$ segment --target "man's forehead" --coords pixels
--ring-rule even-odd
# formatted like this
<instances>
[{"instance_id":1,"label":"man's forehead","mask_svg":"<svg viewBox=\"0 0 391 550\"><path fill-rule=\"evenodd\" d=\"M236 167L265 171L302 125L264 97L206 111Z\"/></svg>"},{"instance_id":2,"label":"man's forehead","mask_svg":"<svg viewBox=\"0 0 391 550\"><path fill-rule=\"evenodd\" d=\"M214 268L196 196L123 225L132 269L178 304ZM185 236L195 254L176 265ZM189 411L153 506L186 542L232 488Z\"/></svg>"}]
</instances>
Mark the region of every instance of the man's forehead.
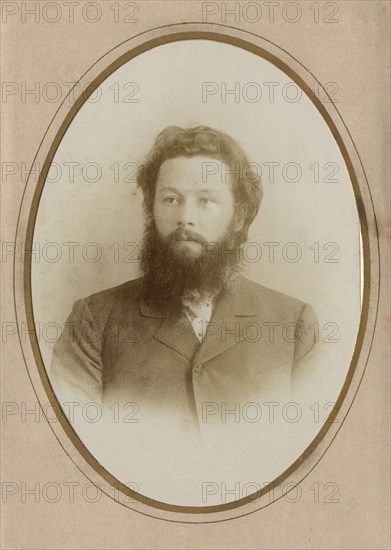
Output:
<instances>
[{"instance_id":1,"label":"man's forehead","mask_svg":"<svg viewBox=\"0 0 391 550\"><path fill-rule=\"evenodd\" d=\"M200 183L215 186L218 184L228 184L230 181L230 169L227 163L221 159L205 156L198 155L189 157L181 156L165 160L162 164L159 171L157 181L157 185L173 184L178 183Z\"/></svg>"}]
</instances>

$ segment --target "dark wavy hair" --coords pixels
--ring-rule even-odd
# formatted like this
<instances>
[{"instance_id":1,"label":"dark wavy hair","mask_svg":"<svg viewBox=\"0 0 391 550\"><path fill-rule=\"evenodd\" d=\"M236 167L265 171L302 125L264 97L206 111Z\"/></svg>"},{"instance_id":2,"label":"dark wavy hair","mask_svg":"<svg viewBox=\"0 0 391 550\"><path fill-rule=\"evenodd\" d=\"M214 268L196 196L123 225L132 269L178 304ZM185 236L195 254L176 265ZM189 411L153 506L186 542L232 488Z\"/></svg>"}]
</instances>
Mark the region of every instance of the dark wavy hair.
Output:
<instances>
[{"instance_id":1,"label":"dark wavy hair","mask_svg":"<svg viewBox=\"0 0 391 550\"><path fill-rule=\"evenodd\" d=\"M259 209L263 192L260 176L238 143L226 133L211 128L207 126L200 126L186 129L170 125L160 132L155 141L153 148L147 156L145 162L139 168L137 176L137 183L143 192L145 212L148 216L152 216L155 195L156 181L160 167L165 160L180 157L206 156L225 162L235 174L232 190L234 195L235 207L246 206L246 211L243 226L235 235L237 242L243 243L247 240L248 230Z\"/></svg>"}]
</instances>

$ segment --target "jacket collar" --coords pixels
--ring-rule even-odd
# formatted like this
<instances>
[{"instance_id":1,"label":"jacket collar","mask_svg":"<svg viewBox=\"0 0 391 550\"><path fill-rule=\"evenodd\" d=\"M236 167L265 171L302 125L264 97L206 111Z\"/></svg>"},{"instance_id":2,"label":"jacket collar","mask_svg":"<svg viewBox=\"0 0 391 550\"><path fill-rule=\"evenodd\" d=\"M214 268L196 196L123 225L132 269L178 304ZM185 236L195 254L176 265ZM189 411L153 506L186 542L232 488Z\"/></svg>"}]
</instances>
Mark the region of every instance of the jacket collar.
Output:
<instances>
[{"instance_id":1,"label":"jacket collar","mask_svg":"<svg viewBox=\"0 0 391 550\"><path fill-rule=\"evenodd\" d=\"M243 276L239 276L230 288L224 290L214 302L211 320L207 327L207 331L203 341L200 345L192 326L185 313L178 319L169 310L164 311L160 308L148 302L140 296L140 311L143 316L164 320L154 332L154 338L181 354L189 360L193 359L194 364L209 360L242 341L246 337L246 333L243 329L244 325L253 317L257 315L256 302L248 286L247 281Z\"/></svg>"},{"instance_id":2,"label":"jacket collar","mask_svg":"<svg viewBox=\"0 0 391 550\"><path fill-rule=\"evenodd\" d=\"M241 274L230 288L224 290L218 298L213 302L213 312L217 309L218 305L224 309L226 313L230 312L233 316L251 316L257 314L256 304L251 293L248 288L247 279ZM164 309L150 302L141 295L140 296L139 303L140 311L143 316L163 319L168 317L172 314L169 309Z\"/></svg>"}]
</instances>

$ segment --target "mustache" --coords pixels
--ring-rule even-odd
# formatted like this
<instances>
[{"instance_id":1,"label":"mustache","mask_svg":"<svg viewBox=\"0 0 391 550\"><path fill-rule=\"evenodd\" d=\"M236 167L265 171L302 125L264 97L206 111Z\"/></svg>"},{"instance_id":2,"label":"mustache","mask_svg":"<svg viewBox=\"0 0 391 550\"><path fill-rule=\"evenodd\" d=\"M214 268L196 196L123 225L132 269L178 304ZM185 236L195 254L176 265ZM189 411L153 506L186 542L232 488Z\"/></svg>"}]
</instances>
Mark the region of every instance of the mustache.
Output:
<instances>
[{"instance_id":1,"label":"mustache","mask_svg":"<svg viewBox=\"0 0 391 550\"><path fill-rule=\"evenodd\" d=\"M198 233L189 230L184 228L179 228L169 235L169 242L184 241L192 241L197 242L201 244L208 242L203 236Z\"/></svg>"}]
</instances>

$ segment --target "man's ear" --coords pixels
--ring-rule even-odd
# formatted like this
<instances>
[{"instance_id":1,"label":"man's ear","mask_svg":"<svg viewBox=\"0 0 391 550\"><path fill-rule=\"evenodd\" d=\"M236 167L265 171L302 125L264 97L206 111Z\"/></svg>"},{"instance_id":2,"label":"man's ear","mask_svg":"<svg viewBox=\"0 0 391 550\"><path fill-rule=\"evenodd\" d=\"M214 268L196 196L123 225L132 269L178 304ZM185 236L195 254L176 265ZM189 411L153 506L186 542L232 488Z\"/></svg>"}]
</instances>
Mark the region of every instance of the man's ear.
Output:
<instances>
[{"instance_id":1,"label":"man's ear","mask_svg":"<svg viewBox=\"0 0 391 550\"><path fill-rule=\"evenodd\" d=\"M240 231L243 227L244 223L247 213L247 205L243 204L238 204L235 210L234 219L234 223L233 227L236 232Z\"/></svg>"}]
</instances>

